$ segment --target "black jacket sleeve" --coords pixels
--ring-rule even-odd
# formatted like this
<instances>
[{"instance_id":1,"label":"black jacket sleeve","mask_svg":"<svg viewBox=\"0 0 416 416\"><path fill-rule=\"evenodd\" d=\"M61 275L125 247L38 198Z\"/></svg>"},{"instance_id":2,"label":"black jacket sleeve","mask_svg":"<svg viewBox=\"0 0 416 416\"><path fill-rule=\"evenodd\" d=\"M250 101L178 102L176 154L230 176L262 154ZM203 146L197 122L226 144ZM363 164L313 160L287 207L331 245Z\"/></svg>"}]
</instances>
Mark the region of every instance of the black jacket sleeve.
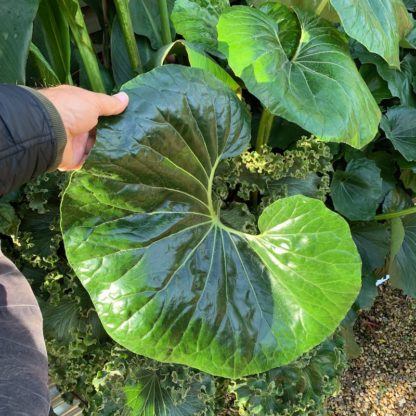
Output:
<instances>
[{"instance_id":1,"label":"black jacket sleeve","mask_svg":"<svg viewBox=\"0 0 416 416\"><path fill-rule=\"evenodd\" d=\"M3 195L29 181L36 176L45 172L56 169L60 162L66 142L65 130L61 119L56 109L44 96L32 89L11 85L0 85L0 196Z\"/></svg>"}]
</instances>

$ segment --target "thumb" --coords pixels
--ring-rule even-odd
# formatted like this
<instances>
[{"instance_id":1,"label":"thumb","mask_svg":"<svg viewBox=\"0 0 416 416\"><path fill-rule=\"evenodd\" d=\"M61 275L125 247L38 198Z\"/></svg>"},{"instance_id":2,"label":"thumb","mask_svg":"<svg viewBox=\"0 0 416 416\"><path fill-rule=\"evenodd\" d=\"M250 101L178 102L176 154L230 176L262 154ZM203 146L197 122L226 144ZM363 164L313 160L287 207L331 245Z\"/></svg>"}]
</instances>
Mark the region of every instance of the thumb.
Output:
<instances>
[{"instance_id":1,"label":"thumb","mask_svg":"<svg viewBox=\"0 0 416 416\"><path fill-rule=\"evenodd\" d=\"M128 104L129 100L128 95L124 92L120 92L112 96L109 96L105 94L96 94L96 101L98 109L99 116L106 116L115 115L119 114L124 111Z\"/></svg>"}]
</instances>

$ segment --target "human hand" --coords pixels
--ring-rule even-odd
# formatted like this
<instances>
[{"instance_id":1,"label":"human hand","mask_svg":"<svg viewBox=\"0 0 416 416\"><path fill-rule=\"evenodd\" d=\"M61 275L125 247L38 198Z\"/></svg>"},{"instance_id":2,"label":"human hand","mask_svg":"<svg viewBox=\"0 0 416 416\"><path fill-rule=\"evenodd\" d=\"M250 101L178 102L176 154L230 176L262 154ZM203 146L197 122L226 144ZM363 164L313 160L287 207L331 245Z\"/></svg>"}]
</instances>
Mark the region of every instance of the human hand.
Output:
<instances>
[{"instance_id":1,"label":"human hand","mask_svg":"<svg viewBox=\"0 0 416 416\"><path fill-rule=\"evenodd\" d=\"M58 167L60 171L74 170L78 169L82 166L95 142L95 128L98 122L98 116L104 116L117 115L124 111L128 104L128 95L123 92L110 96L104 94L91 92L78 87L66 85L38 90L38 92L44 95L55 107L60 115L64 125L67 137L67 143L63 155L62 160Z\"/></svg>"}]
</instances>

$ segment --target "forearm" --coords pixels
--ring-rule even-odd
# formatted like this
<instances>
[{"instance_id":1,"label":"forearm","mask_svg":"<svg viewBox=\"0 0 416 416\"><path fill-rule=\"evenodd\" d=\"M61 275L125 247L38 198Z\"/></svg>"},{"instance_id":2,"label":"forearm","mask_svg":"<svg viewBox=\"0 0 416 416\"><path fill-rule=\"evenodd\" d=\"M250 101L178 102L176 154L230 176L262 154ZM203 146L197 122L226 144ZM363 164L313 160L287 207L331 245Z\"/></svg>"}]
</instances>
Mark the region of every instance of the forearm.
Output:
<instances>
[{"instance_id":1,"label":"forearm","mask_svg":"<svg viewBox=\"0 0 416 416\"><path fill-rule=\"evenodd\" d=\"M45 97L33 90L11 85L0 85L0 195L3 195L29 181L33 178L47 171L56 169L62 158L63 151L66 144L66 136L64 126L58 113L54 107Z\"/></svg>"}]
</instances>

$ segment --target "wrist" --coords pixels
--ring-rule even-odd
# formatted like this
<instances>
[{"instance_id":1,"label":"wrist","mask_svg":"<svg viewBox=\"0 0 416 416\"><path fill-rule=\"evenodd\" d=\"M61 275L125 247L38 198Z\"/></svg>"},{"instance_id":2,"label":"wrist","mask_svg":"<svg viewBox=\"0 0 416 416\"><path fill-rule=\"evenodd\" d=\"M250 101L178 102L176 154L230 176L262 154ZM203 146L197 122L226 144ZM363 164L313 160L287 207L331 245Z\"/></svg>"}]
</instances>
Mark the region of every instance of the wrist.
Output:
<instances>
[{"instance_id":1,"label":"wrist","mask_svg":"<svg viewBox=\"0 0 416 416\"><path fill-rule=\"evenodd\" d=\"M24 88L35 96L41 103L47 112L48 114L56 145L55 157L53 162L49 167L48 171L52 171L56 170L61 163L67 142L67 136L65 128L61 117L57 109L47 97L43 94L41 90L37 90L32 88L21 86Z\"/></svg>"}]
</instances>

